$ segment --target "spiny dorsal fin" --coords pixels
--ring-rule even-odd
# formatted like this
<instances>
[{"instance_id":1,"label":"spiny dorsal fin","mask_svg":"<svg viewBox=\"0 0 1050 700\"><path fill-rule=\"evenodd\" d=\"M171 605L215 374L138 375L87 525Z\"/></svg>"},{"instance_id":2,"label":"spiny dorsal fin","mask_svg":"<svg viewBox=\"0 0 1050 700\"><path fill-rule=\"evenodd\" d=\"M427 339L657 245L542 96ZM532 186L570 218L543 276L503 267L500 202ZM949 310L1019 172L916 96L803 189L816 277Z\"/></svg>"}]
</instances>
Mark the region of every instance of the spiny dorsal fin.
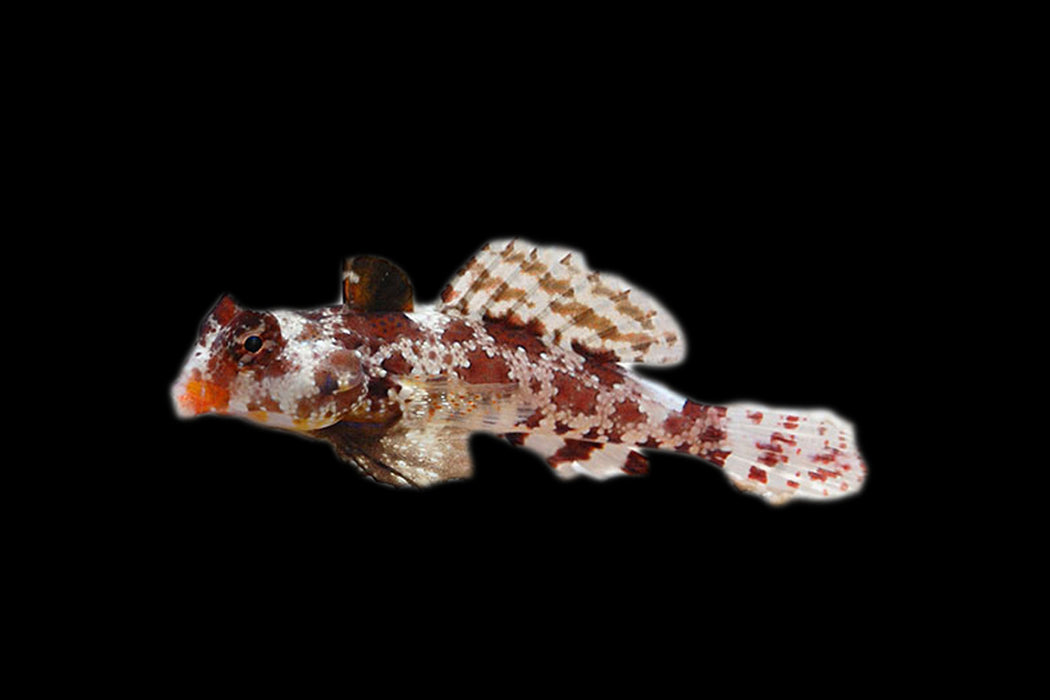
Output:
<instances>
[{"instance_id":1,"label":"spiny dorsal fin","mask_svg":"<svg viewBox=\"0 0 1050 700\"><path fill-rule=\"evenodd\" d=\"M446 313L478 318L506 319L513 324L532 329L549 342L604 360L658 364L673 364L684 357L685 345L683 335L675 320L655 299L615 275L590 271L579 253L553 246L536 246L521 239L489 243L474 256L442 292L440 309Z\"/></svg>"},{"instance_id":2,"label":"spiny dorsal fin","mask_svg":"<svg viewBox=\"0 0 1050 700\"><path fill-rule=\"evenodd\" d=\"M413 311L413 288L407 274L396 265L384 259L371 256L357 256L345 259L343 275L343 302L349 309L368 312Z\"/></svg>"}]
</instances>

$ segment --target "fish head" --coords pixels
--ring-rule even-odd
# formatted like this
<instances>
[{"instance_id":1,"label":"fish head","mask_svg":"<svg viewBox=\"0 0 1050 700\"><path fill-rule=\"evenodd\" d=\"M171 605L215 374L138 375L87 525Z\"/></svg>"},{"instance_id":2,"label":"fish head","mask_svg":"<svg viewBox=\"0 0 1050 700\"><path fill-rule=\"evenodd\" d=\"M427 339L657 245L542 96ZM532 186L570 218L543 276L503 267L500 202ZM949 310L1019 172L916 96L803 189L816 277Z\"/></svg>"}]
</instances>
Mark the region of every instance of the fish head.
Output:
<instances>
[{"instance_id":1,"label":"fish head","mask_svg":"<svg viewBox=\"0 0 1050 700\"><path fill-rule=\"evenodd\" d=\"M271 427L300 431L316 430L336 423L353 410L364 391L364 379L358 355L338 345L325 334L321 321L294 311L258 311L242 308L228 294L220 299L202 323L198 339L171 389L176 415L186 418L208 414L231 415Z\"/></svg>"}]
</instances>

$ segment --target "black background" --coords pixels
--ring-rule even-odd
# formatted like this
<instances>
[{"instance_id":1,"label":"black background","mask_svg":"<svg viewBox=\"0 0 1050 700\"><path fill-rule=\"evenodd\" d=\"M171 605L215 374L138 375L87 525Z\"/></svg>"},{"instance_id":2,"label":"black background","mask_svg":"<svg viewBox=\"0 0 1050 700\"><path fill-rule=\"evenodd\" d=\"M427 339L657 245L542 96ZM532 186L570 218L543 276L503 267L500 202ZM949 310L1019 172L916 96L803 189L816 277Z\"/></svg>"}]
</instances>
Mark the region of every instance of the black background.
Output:
<instances>
[{"instance_id":1,"label":"black background","mask_svg":"<svg viewBox=\"0 0 1050 700\"><path fill-rule=\"evenodd\" d=\"M263 79L225 73L145 91L118 125L120 150L106 166L118 172L86 208L120 245L95 244L111 258L107 280L121 295L113 315L134 351L122 355L121 438L104 479L117 506L105 513L129 552L189 612L193 600L240 600L262 582L267 596L286 584L298 591L334 584L350 599L388 608L422 609L494 595L513 600L645 601L700 600L704 609L758 610L791 618L859 605L860 581L879 581L888 570L881 564L912 544L914 490L907 487L912 457L898 439L915 351L900 327L914 311L909 250L924 223L909 216L917 189L900 160L901 119L842 74L811 81L756 71L760 83L708 76L699 88L635 76L629 84L580 78L554 88L528 80L528 67L511 77L487 76L457 90L423 74L418 83L332 87L278 72ZM338 302L342 257L365 253L387 256L408 271L420 302L432 301L452 274L486 241L510 235L580 250L592 268L615 272L658 297L686 329L689 356L677 367L639 371L689 397L709 403L750 400L780 407L828 407L853 422L871 474L863 493L850 499L773 508L734 489L714 467L676 454L655 453L648 478L560 483L537 457L491 436L475 436L470 443L477 471L471 480L416 492L378 486L338 460L327 445L225 418L176 419L169 391L211 305L225 292L250 309L307 308Z\"/></svg>"},{"instance_id":2,"label":"black background","mask_svg":"<svg viewBox=\"0 0 1050 700\"><path fill-rule=\"evenodd\" d=\"M103 28L67 15L68 43L53 22L11 73L31 90L14 96L12 146L29 154L8 186L29 216L11 222L9 272L29 262L15 244L42 243L42 273L13 290L10 308L31 317L28 343L14 324L7 341L41 405L9 422L9 477L30 475L35 487L4 492L31 517L11 519L11 541L31 555L8 568L39 596L12 597L12 610L28 613L38 646L15 630L20 650L70 648L42 677L134 682L217 687L209 671L238 685L294 673L297 691L319 670L336 669L342 687L509 687L677 691L725 683L818 689L882 682L915 688L910 670L941 670L930 653L951 636L971 642L970 625L1010 598L983 590L983 577L1002 577L1010 557L983 506L1013 497L998 405L946 399L945 384L969 391L985 357L956 366L957 341L934 347L949 311L964 311L966 333L1010 341L1019 330L1000 321L1001 307L969 303L992 287L996 261L962 266L963 279L947 281L941 270L959 269L958 252L1009 247L1002 221L966 225L980 198L981 151L1011 152L980 111L1006 112L980 88L1002 82L990 38L941 11L927 21L916 12L746 9L736 18L606 8L581 15L512 8L513 16L397 6L383 19L355 7L347 19L252 12L87 15ZM223 292L257 309L312 307L338 301L341 258L362 252L388 256L409 272L421 302L429 300L484 241L512 235L580 250L594 269L613 271L654 294L680 321L691 349L677 368L639 370L694 400L831 408L852 422L871 474L860 496L774 508L735 490L714 467L674 454L654 453L648 478L561 483L536 456L488 436L473 438L474 479L414 493L379 487L337 460L328 446L225 418L176 419L169 392L204 315ZM45 431L38 448L21 450L24 425ZM293 663L297 649L311 661L307 674Z\"/></svg>"},{"instance_id":3,"label":"black background","mask_svg":"<svg viewBox=\"0 0 1050 700\"><path fill-rule=\"evenodd\" d=\"M178 157L179 178L165 181L149 219L167 252L150 260L161 267L151 354L155 369L144 400L158 415L155 446L141 457L159 460L146 477L154 496L173 507L171 529L221 557L265 533L298 546L349 540L397 557L481 549L475 556L501 559L522 548L549 559L645 553L659 540L674 558L713 546L742 557L797 556L799 550L850 558L878 529L897 463L890 447L901 337L893 331L902 301L894 297L892 260L902 244L884 230L877 177L858 164L869 156L846 141L818 142L804 129L783 146L759 127L719 130L709 124L712 144L694 147L654 136L639 152L629 152L598 125L570 129L554 123L536 133L492 134L517 144L476 159L464 156L454 138L433 134L422 143L406 124L404 138L377 146L366 161L337 166L308 140L291 155L255 148L266 136L200 134L204 142L186 146L212 161L198 168ZM337 460L327 446L227 419L176 420L167 392L206 312L222 292L253 309L308 308L338 301L341 258L365 252L389 257L410 273L420 301L430 301L473 251L491 238L515 236L580 250L594 269L614 271L660 298L679 319L690 343L687 360L674 368L640 370L689 397L714 403L748 399L775 406L827 407L852 420L873 475L861 496L829 504L800 504L777 510L735 491L714 468L676 455L655 455L650 478L560 484L535 456L483 435L471 442L478 471L473 480L417 493L393 491L371 483Z\"/></svg>"}]
</instances>

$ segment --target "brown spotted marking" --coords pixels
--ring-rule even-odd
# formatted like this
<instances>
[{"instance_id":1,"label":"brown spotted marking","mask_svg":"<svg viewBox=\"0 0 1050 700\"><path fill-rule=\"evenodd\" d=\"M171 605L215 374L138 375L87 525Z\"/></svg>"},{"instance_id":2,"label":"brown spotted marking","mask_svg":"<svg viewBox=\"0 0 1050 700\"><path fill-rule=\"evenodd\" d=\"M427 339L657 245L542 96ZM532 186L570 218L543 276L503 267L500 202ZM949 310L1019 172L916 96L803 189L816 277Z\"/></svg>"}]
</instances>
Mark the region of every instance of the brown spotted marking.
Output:
<instances>
[{"instance_id":1,"label":"brown spotted marking","mask_svg":"<svg viewBox=\"0 0 1050 700\"><path fill-rule=\"evenodd\" d=\"M504 359L497 355L491 355L482 350L478 349L467 353L467 365L455 368L456 373L465 381L472 384L493 384L509 382L510 367Z\"/></svg>"},{"instance_id":2,"label":"brown spotted marking","mask_svg":"<svg viewBox=\"0 0 1050 700\"><path fill-rule=\"evenodd\" d=\"M564 372L557 372L553 383L556 392L553 397L554 404L560 408L571 412L577 415L593 415L597 409L598 388L588 387L580 378Z\"/></svg>"},{"instance_id":3,"label":"brown spotted marking","mask_svg":"<svg viewBox=\"0 0 1050 700\"><path fill-rule=\"evenodd\" d=\"M625 473L633 475L645 475L649 473L650 469L649 461L644 456L633 450L628 453L628 456L622 469Z\"/></svg>"},{"instance_id":4,"label":"brown spotted marking","mask_svg":"<svg viewBox=\"0 0 1050 700\"><path fill-rule=\"evenodd\" d=\"M535 332L522 325L517 325L505 318L484 320L485 332L497 343L508 347L521 348L533 359L537 359L549 349Z\"/></svg>"},{"instance_id":5,"label":"brown spotted marking","mask_svg":"<svg viewBox=\"0 0 1050 700\"><path fill-rule=\"evenodd\" d=\"M558 450L555 454L548 458L548 463L552 468L556 468L562 464L574 462L585 462L589 459L592 452L602 447L599 443L585 441L572 439L565 439L563 447Z\"/></svg>"}]
</instances>

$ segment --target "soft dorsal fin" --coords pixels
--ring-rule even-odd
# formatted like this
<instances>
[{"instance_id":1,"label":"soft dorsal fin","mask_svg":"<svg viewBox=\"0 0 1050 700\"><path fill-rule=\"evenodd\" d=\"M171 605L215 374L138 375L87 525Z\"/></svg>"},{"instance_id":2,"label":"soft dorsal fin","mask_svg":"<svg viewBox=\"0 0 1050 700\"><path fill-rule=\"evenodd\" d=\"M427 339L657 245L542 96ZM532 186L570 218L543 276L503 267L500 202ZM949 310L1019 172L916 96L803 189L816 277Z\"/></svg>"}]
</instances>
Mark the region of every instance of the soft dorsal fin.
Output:
<instances>
[{"instance_id":1,"label":"soft dorsal fin","mask_svg":"<svg viewBox=\"0 0 1050 700\"><path fill-rule=\"evenodd\" d=\"M482 248L446 287L441 296L442 312L477 318L502 319L533 330L549 342L604 360L657 364L676 363L684 357L685 345L683 335L676 321L654 298L614 275L589 271L580 253L553 246L539 246L515 239L490 243Z\"/></svg>"},{"instance_id":2,"label":"soft dorsal fin","mask_svg":"<svg viewBox=\"0 0 1050 700\"><path fill-rule=\"evenodd\" d=\"M382 312L387 311L413 311L413 288L407 274L399 267L387 260L371 256L356 256L345 259L343 275L343 301L345 306L356 311Z\"/></svg>"}]
</instances>

